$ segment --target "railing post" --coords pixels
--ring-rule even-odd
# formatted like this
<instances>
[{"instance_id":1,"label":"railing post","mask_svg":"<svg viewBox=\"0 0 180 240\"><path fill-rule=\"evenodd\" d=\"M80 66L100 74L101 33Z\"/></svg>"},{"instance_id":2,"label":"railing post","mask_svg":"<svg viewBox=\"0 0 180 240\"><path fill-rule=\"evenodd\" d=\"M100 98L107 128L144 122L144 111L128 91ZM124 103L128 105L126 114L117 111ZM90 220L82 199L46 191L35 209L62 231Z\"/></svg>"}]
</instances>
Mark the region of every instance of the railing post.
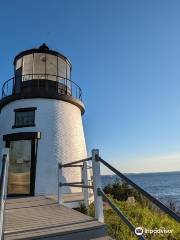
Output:
<instances>
[{"instance_id":1,"label":"railing post","mask_svg":"<svg viewBox=\"0 0 180 240\"><path fill-rule=\"evenodd\" d=\"M5 213L4 215L6 201L7 195L7 187L8 177L9 159L9 150L8 148L4 148L2 149L1 158L1 169L2 169L1 173L0 190L1 206L0 207L0 240L3 240L4 238L4 219Z\"/></svg>"},{"instance_id":2,"label":"railing post","mask_svg":"<svg viewBox=\"0 0 180 240\"><path fill-rule=\"evenodd\" d=\"M87 164L86 160L83 164L82 171L82 176L83 184L87 186L88 184L88 177L87 168ZM84 198L84 202L87 209L89 206L89 189L87 188L83 188Z\"/></svg>"},{"instance_id":3,"label":"railing post","mask_svg":"<svg viewBox=\"0 0 180 240\"><path fill-rule=\"evenodd\" d=\"M60 163L58 163L58 202L59 204L63 204L62 187L61 185L62 181L62 168Z\"/></svg>"},{"instance_id":4,"label":"railing post","mask_svg":"<svg viewBox=\"0 0 180 240\"><path fill-rule=\"evenodd\" d=\"M93 178L93 183L94 195L95 213L95 217L98 221L103 222L104 222L103 207L103 203L102 196L98 193L98 189L101 188L101 183L100 166L100 162L98 160L99 154L99 150L97 149L93 149L92 152L92 160Z\"/></svg>"}]
</instances>

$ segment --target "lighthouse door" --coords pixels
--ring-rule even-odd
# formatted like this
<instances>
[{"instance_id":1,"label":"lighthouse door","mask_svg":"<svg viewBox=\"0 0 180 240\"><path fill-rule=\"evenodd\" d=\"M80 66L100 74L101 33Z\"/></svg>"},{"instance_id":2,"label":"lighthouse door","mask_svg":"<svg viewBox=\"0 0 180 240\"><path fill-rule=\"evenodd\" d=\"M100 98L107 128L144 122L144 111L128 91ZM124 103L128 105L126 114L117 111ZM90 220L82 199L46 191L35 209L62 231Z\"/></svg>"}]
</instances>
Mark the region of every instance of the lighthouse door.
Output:
<instances>
[{"instance_id":1,"label":"lighthouse door","mask_svg":"<svg viewBox=\"0 0 180 240\"><path fill-rule=\"evenodd\" d=\"M9 145L10 151L10 161L8 179L8 195L33 195L34 193L34 176L33 172L34 172L33 168L34 164L32 160L33 160L33 152L34 140L18 140L16 141L10 141L8 145Z\"/></svg>"}]
</instances>

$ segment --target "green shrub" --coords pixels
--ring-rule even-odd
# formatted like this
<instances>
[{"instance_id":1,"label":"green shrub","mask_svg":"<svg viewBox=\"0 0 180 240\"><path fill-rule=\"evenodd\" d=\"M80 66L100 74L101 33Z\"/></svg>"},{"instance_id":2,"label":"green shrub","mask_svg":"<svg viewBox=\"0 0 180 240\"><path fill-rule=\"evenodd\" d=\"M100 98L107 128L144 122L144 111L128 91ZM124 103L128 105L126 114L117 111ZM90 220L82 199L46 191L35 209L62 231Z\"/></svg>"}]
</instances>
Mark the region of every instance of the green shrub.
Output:
<instances>
[{"instance_id":1,"label":"green shrub","mask_svg":"<svg viewBox=\"0 0 180 240\"><path fill-rule=\"evenodd\" d=\"M149 233L145 235L146 239L151 240L179 240L180 232L179 224L177 223L165 214L141 205L140 203L136 202L133 206L127 202L123 201L119 201L114 199L109 194L109 196L114 203L124 214L130 221L135 227L140 227L150 229L158 229L163 227L166 229L172 230L172 233L164 234L151 234ZM104 214L105 222L107 225L108 230L108 234L114 239L119 240L137 240L137 238L129 229L115 212L115 211L106 205L104 207ZM91 204L88 210L88 214L94 218L94 204Z\"/></svg>"},{"instance_id":2,"label":"green shrub","mask_svg":"<svg viewBox=\"0 0 180 240\"><path fill-rule=\"evenodd\" d=\"M114 197L113 198L118 200L121 201L125 201L129 198L127 197L133 197L137 200L140 201L144 201L144 200L140 193L139 193L133 188L129 186L126 182L119 180L115 180L112 184L108 184L108 185L104 187L103 191L107 194L109 194Z\"/></svg>"},{"instance_id":3,"label":"green shrub","mask_svg":"<svg viewBox=\"0 0 180 240\"><path fill-rule=\"evenodd\" d=\"M179 224L158 209L144 197L135 190L130 187L125 182L117 181L112 184L106 186L103 190L114 203L122 212L132 224L136 227L140 227L153 230L163 228L167 229L172 230L172 233L160 234L152 234L148 233L145 235L146 239L151 240L180 240L180 229ZM115 212L115 211L110 208L107 204L104 204L104 212L105 222L107 225L109 235L114 239L119 240L129 240L129 239L133 240L138 239L129 229ZM91 204L88 210L88 214L94 218L94 204ZM128 197L135 197L135 203L130 203L127 201ZM171 203L172 210L175 210L175 206Z\"/></svg>"}]
</instances>

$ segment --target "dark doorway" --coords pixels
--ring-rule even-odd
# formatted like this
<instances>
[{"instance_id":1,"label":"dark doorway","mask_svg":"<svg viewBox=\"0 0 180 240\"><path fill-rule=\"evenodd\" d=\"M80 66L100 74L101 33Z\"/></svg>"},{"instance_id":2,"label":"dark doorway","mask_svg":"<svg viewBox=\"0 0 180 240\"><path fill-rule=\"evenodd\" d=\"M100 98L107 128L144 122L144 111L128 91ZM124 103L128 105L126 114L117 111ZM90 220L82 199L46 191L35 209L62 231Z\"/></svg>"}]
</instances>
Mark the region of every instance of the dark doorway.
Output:
<instances>
[{"instance_id":1,"label":"dark doorway","mask_svg":"<svg viewBox=\"0 0 180 240\"><path fill-rule=\"evenodd\" d=\"M29 137L22 137L22 133L18 133L20 134L15 134L5 135L4 138L5 142L6 140L6 145L10 150L10 160L8 176L8 196L33 196L35 191L35 185L36 167L36 163L37 147L38 139L36 138L30 138L30 136L28 132Z\"/></svg>"}]
</instances>

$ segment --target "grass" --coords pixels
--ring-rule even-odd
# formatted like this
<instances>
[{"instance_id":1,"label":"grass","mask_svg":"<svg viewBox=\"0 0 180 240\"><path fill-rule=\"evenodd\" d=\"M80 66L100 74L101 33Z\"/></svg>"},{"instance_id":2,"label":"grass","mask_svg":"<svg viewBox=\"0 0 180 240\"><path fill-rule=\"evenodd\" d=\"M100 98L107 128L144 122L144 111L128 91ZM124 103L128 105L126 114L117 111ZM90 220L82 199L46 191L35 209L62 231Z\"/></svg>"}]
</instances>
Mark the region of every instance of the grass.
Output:
<instances>
[{"instance_id":1,"label":"grass","mask_svg":"<svg viewBox=\"0 0 180 240\"><path fill-rule=\"evenodd\" d=\"M154 229L152 230L163 228L163 227L168 230L172 230L172 233L160 234L152 234L148 233L144 236L149 240L180 240L180 227L178 223L177 223L165 214L155 210L150 209L149 207L145 207L141 205L141 204L137 202L133 204L129 204L128 202L115 200L111 198L115 204L133 224L136 227L141 227L144 229ZM105 222L107 225L109 235L113 238L117 240L127 240L131 239L133 240L137 239L137 238L122 221L116 213L109 207L105 204L104 210L104 214ZM92 203L88 210L88 214L94 218L94 206Z\"/></svg>"},{"instance_id":2,"label":"grass","mask_svg":"<svg viewBox=\"0 0 180 240\"><path fill-rule=\"evenodd\" d=\"M144 229L152 229L152 230L165 228L167 230L171 230L171 233L147 233L143 235L149 240L180 240L180 224L179 224L168 216L156 208L146 199L139 194L133 189L132 189L126 184L122 182L116 182L111 185L105 186L104 190L109 197L135 227L141 227ZM136 240L137 238L129 229L111 207L106 203L104 203L104 218L108 229L108 233L113 239L120 240ZM94 204L91 204L88 210L81 206L78 210L91 216L94 217ZM135 201L131 202L127 201L128 197L134 197Z\"/></svg>"}]
</instances>

